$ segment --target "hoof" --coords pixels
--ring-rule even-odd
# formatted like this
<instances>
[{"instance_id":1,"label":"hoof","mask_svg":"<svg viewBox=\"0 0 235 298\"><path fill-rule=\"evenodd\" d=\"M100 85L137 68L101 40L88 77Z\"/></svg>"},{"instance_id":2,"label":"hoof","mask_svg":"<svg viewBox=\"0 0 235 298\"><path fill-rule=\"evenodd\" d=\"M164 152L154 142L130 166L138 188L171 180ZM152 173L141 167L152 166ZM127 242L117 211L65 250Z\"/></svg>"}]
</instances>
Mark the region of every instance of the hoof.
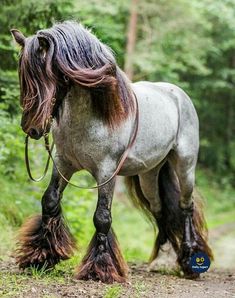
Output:
<instances>
[{"instance_id":1,"label":"hoof","mask_svg":"<svg viewBox=\"0 0 235 298\"><path fill-rule=\"evenodd\" d=\"M200 277L200 273L194 272L190 271L192 272L184 273L184 278L192 280L195 280L199 278Z\"/></svg>"},{"instance_id":2,"label":"hoof","mask_svg":"<svg viewBox=\"0 0 235 298\"><path fill-rule=\"evenodd\" d=\"M177 256L170 243L168 242L165 243L165 244L160 247L157 257L152 261L151 262L148 267L148 270L153 272L162 271L175 271L179 268L178 267L176 263Z\"/></svg>"},{"instance_id":3,"label":"hoof","mask_svg":"<svg viewBox=\"0 0 235 298\"><path fill-rule=\"evenodd\" d=\"M121 283L126 282L127 274L127 266L122 256L114 233L110 230L107 237L106 245L100 244L97 238L97 232L93 237L89 246L88 251L86 255L83 259L81 264L75 277L82 280L90 280L99 281L109 284L115 282Z\"/></svg>"},{"instance_id":4,"label":"hoof","mask_svg":"<svg viewBox=\"0 0 235 298\"><path fill-rule=\"evenodd\" d=\"M63 220L61 216L54 218L50 218L46 224L42 222L42 217L41 215L30 218L22 227L18 239L17 248L15 252L16 263L19 265L19 268L24 269L28 267L36 267L39 269L43 267L45 269L54 267L60 260L66 260L72 255L75 248L75 242L73 238Z\"/></svg>"}]
</instances>

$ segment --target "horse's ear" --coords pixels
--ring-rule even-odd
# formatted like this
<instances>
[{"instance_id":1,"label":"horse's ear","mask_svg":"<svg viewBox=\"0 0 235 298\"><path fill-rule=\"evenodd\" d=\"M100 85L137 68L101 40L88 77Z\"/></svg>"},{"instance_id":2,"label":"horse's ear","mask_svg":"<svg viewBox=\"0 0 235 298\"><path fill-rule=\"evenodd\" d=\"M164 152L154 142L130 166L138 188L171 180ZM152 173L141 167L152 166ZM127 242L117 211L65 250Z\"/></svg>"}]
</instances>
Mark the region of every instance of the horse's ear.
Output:
<instances>
[{"instance_id":1,"label":"horse's ear","mask_svg":"<svg viewBox=\"0 0 235 298\"><path fill-rule=\"evenodd\" d=\"M13 36L15 41L21 46L23 47L25 45L25 41L26 37L18 30L17 29L13 29L11 30L10 30Z\"/></svg>"},{"instance_id":2,"label":"horse's ear","mask_svg":"<svg viewBox=\"0 0 235 298\"><path fill-rule=\"evenodd\" d=\"M47 38L43 36L38 36L38 39L39 45L41 49L42 50L47 51L49 47L49 43Z\"/></svg>"}]
</instances>

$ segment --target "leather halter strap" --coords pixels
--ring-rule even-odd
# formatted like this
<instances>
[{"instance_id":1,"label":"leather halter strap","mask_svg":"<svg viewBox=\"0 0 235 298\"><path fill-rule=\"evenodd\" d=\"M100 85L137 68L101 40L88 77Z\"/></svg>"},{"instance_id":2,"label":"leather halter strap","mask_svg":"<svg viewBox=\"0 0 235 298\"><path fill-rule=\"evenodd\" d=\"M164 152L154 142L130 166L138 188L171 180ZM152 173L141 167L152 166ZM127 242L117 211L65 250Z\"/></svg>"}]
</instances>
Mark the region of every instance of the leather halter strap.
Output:
<instances>
[{"instance_id":1,"label":"leather halter strap","mask_svg":"<svg viewBox=\"0 0 235 298\"><path fill-rule=\"evenodd\" d=\"M58 167L53 157L52 153L54 145L54 142L51 147L50 147L48 135L44 135L45 145L45 147L48 153L48 157L46 165L44 171L43 175L39 178L37 179L33 178L31 173L28 154L28 135L26 136L25 145L25 158L26 168L30 179L36 182L38 182L42 180L45 176L47 172L49 165L50 159L51 159L55 168L62 179L70 185L80 189L96 189L101 187L105 185L111 181L111 180L117 176L125 161L129 153L135 142L138 131L139 125L139 108L137 98L134 92L133 92L135 100L136 108L135 124L133 134L129 142L127 147L120 158L116 169L112 175L105 181L95 186L91 187L86 187L80 186L69 181L63 174Z\"/></svg>"},{"instance_id":2,"label":"leather halter strap","mask_svg":"<svg viewBox=\"0 0 235 298\"><path fill-rule=\"evenodd\" d=\"M32 175L30 167L30 163L28 153L28 143L29 135L26 135L25 142L25 162L28 175L31 180L35 182L41 182L39 181L43 180L47 173L49 167L50 161L50 157L48 154L48 156L45 168L43 173L41 177L39 178L34 178ZM53 150L54 144L52 144L51 151Z\"/></svg>"}]
</instances>

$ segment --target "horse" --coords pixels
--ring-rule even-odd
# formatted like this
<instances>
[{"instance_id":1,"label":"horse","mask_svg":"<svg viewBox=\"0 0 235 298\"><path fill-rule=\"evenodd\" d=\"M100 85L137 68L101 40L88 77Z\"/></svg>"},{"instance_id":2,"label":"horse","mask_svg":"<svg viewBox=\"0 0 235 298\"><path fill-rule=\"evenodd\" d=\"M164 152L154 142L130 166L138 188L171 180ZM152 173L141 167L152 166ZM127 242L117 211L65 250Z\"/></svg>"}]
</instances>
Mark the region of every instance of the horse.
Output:
<instances>
[{"instance_id":1,"label":"horse","mask_svg":"<svg viewBox=\"0 0 235 298\"><path fill-rule=\"evenodd\" d=\"M128 275L128 268L120 250L116 236L111 226L112 222L111 208L115 184L117 175L125 177L130 196L151 220L158 230L151 259L156 260L164 245L169 244L177 255L177 261L186 278L194 279L199 277L199 273L194 272L190 265L190 259L196 252L203 252L213 259L212 251L208 244L206 224L200 201L193 194L195 183L195 175L199 146L199 121L194 107L188 95L177 86L169 83L144 81L132 83L117 65L113 51L80 23L72 21L65 21L60 23L55 23L51 28L38 31L34 36L26 37L16 29L11 30L14 39L22 47L19 59L20 103L23 108L21 124L23 131L30 137L37 140L52 131L53 139L56 146L55 162L50 182L42 198L42 213L26 222L21 229L16 251L16 262L20 268L24 269L31 266L53 268L59 261L67 259L73 254L76 244L63 217L61 205L62 195L70 179L75 172L85 169L94 177L98 185L98 198L93 220L96 231L76 272L77 279L101 281L105 283L126 282ZM128 153L120 167L120 159L128 148Z\"/></svg>"}]
</instances>

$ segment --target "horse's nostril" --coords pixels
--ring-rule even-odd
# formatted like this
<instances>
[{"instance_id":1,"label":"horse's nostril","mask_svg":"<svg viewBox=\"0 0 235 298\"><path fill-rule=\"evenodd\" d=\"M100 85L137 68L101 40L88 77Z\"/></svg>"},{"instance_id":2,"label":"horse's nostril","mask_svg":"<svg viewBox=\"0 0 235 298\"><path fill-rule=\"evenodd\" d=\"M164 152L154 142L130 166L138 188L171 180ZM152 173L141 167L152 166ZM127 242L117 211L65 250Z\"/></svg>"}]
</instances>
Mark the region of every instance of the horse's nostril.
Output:
<instances>
[{"instance_id":1,"label":"horse's nostril","mask_svg":"<svg viewBox=\"0 0 235 298\"><path fill-rule=\"evenodd\" d=\"M28 132L29 136L34 139L39 139L41 136L39 131L35 128L31 128Z\"/></svg>"}]
</instances>

